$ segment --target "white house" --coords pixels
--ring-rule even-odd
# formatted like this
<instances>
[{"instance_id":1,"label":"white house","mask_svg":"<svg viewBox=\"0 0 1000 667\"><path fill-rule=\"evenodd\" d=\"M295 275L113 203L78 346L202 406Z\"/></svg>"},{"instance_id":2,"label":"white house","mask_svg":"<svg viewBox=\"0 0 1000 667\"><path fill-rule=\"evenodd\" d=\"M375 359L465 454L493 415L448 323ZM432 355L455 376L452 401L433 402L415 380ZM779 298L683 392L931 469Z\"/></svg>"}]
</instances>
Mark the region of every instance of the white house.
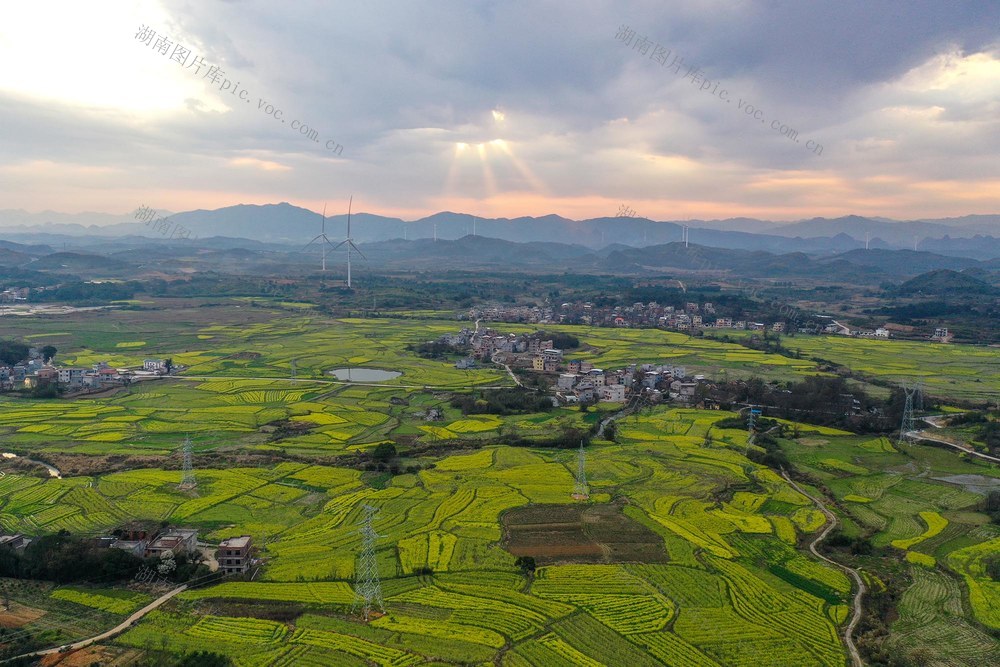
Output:
<instances>
[{"instance_id":1,"label":"white house","mask_svg":"<svg viewBox=\"0 0 1000 667\"><path fill-rule=\"evenodd\" d=\"M558 389L567 391L572 389L575 385L580 375L573 373L562 373L557 380L557 385Z\"/></svg>"},{"instance_id":2,"label":"white house","mask_svg":"<svg viewBox=\"0 0 1000 667\"><path fill-rule=\"evenodd\" d=\"M623 402L625 399L625 386L621 384L613 384L600 387L600 396L602 401L611 402Z\"/></svg>"},{"instance_id":3,"label":"white house","mask_svg":"<svg viewBox=\"0 0 1000 667\"><path fill-rule=\"evenodd\" d=\"M166 370L166 363L164 359L145 359L143 362L143 369L147 371L153 371Z\"/></svg>"}]
</instances>

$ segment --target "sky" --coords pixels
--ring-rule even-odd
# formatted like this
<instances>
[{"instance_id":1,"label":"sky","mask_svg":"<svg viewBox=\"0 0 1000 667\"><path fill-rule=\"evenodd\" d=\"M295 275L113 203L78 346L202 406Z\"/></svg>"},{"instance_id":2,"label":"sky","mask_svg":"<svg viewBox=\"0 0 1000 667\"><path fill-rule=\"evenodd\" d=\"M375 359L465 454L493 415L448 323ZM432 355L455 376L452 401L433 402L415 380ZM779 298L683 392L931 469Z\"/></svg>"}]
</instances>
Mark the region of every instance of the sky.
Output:
<instances>
[{"instance_id":1,"label":"sky","mask_svg":"<svg viewBox=\"0 0 1000 667\"><path fill-rule=\"evenodd\" d=\"M285 202L338 214L353 195L354 210L414 220L443 210L493 217L559 215L575 219L614 216L624 207L641 217L664 220L746 217L787 220L854 214L909 219L1000 213L1000 2L750 0L545 2L536 0L404 2L262 1L1 1L0 22L0 209L127 214L142 206L173 211Z\"/></svg>"}]
</instances>

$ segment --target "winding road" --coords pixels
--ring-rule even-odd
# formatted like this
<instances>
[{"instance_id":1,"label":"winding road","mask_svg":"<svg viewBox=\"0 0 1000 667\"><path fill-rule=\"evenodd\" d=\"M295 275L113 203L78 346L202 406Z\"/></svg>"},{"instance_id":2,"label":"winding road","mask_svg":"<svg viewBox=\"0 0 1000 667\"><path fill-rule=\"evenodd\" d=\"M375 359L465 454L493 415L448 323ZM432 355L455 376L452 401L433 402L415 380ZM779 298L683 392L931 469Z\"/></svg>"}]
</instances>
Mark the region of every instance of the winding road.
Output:
<instances>
[{"instance_id":1,"label":"winding road","mask_svg":"<svg viewBox=\"0 0 1000 667\"><path fill-rule=\"evenodd\" d=\"M799 492L814 502L818 508L827 517L828 524L818 537L809 544L809 549L816 557L841 569L848 573L857 585L857 590L854 597L851 619L845 628L844 639L851 656L852 662L855 667L863 667L864 663L854 642L853 633L861 619L862 611L862 599L867 589L859 573L854 569L837 562L819 553L817 546L838 525L838 518L819 500L805 491L790 478L786 472L782 469L781 474L789 484Z\"/></svg>"},{"instance_id":2,"label":"winding road","mask_svg":"<svg viewBox=\"0 0 1000 667\"><path fill-rule=\"evenodd\" d=\"M185 584L168 592L134 613L117 626L101 634L86 639L56 647L24 654L1 661L5 662L32 657L37 657L67 651L77 650L105 640L123 632L128 629L136 622L150 612L154 610L179 593L187 589L189 585Z\"/></svg>"}]
</instances>

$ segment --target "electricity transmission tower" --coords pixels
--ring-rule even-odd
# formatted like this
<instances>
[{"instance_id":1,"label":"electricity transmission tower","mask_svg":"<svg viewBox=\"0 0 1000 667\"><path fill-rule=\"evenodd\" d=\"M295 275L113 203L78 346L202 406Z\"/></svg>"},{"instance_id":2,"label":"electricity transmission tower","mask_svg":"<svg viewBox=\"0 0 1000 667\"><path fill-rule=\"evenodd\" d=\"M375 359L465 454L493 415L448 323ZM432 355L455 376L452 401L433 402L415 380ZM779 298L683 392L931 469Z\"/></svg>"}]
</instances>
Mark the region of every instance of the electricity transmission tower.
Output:
<instances>
[{"instance_id":1,"label":"electricity transmission tower","mask_svg":"<svg viewBox=\"0 0 1000 667\"><path fill-rule=\"evenodd\" d=\"M192 444L189 436L186 437L183 449L183 471L182 480L178 488L182 490L192 490L196 488L197 483L193 473L192 464Z\"/></svg>"},{"instance_id":2,"label":"electricity transmission tower","mask_svg":"<svg viewBox=\"0 0 1000 667\"><path fill-rule=\"evenodd\" d=\"M298 361L294 358L290 360L291 374L291 378L294 379L296 378L296 361Z\"/></svg>"},{"instance_id":3,"label":"electricity transmission tower","mask_svg":"<svg viewBox=\"0 0 1000 667\"><path fill-rule=\"evenodd\" d=\"M905 403L900 431L897 444L904 444L911 441L911 432L915 431L914 404L914 396L917 391L916 387L911 389L903 385L902 388L905 394Z\"/></svg>"},{"instance_id":4,"label":"electricity transmission tower","mask_svg":"<svg viewBox=\"0 0 1000 667\"><path fill-rule=\"evenodd\" d=\"M581 500L589 499L589 487L586 479L585 466L585 453L583 441L582 440L578 452L578 464L574 491L571 497Z\"/></svg>"},{"instance_id":5,"label":"electricity transmission tower","mask_svg":"<svg viewBox=\"0 0 1000 667\"><path fill-rule=\"evenodd\" d=\"M377 565L375 547L376 540L380 537L375 530L373 524L374 519L378 512L378 508L366 504L362 507L365 515L360 523L362 539L361 553L359 555L355 589L355 600L352 611L361 600L363 619L367 622L370 618L373 606L377 606L380 611L385 612Z\"/></svg>"},{"instance_id":6,"label":"electricity transmission tower","mask_svg":"<svg viewBox=\"0 0 1000 667\"><path fill-rule=\"evenodd\" d=\"M754 444L755 436L755 420L757 415L760 414L760 410L749 405L748 422L748 435L745 450L745 455L748 454L750 445Z\"/></svg>"}]
</instances>

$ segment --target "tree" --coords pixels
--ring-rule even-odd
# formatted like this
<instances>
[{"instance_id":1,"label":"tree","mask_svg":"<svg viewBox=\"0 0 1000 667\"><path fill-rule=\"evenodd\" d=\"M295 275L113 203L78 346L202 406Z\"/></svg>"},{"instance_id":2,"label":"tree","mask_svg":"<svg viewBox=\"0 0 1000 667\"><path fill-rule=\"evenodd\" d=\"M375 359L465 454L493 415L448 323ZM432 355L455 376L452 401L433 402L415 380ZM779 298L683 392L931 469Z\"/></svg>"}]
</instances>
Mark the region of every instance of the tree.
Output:
<instances>
[{"instance_id":1,"label":"tree","mask_svg":"<svg viewBox=\"0 0 1000 667\"><path fill-rule=\"evenodd\" d=\"M375 461L382 462L386 462L396 457L397 453L395 445L389 442L382 442L372 451L372 457Z\"/></svg>"},{"instance_id":2,"label":"tree","mask_svg":"<svg viewBox=\"0 0 1000 667\"><path fill-rule=\"evenodd\" d=\"M209 651L198 651L186 655L182 660L177 663L177 667L227 667L233 664L227 656Z\"/></svg>"},{"instance_id":3,"label":"tree","mask_svg":"<svg viewBox=\"0 0 1000 667\"><path fill-rule=\"evenodd\" d=\"M165 369L168 374L172 371L173 365L173 363L172 358L167 358L164 362Z\"/></svg>"},{"instance_id":4,"label":"tree","mask_svg":"<svg viewBox=\"0 0 1000 667\"><path fill-rule=\"evenodd\" d=\"M14 341L0 340L0 363L7 365L13 365L23 360L28 356L29 350L29 346L25 344Z\"/></svg>"},{"instance_id":5,"label":"tree","mask_svg":"<svg viewBox=\"0 0 1000 667\"><path fill-rule=\"evenodd\" d=\"M536 562L534 558L529 556L520 556L515 561L515 565L521 569L523 575L529 578L533 576L536 569Z\"/></svg>"},{"instance_id":6,"label":"tree","mask_svg":"<svg viewBox=\"0 0 1000 667\"><path fill-rule=\"evenodd\" d=\"M46 363L53 359L57 352L57 348L51 345L45 345L41 350L41 352L43 359Z\"/></svg>"}]
</instances>

